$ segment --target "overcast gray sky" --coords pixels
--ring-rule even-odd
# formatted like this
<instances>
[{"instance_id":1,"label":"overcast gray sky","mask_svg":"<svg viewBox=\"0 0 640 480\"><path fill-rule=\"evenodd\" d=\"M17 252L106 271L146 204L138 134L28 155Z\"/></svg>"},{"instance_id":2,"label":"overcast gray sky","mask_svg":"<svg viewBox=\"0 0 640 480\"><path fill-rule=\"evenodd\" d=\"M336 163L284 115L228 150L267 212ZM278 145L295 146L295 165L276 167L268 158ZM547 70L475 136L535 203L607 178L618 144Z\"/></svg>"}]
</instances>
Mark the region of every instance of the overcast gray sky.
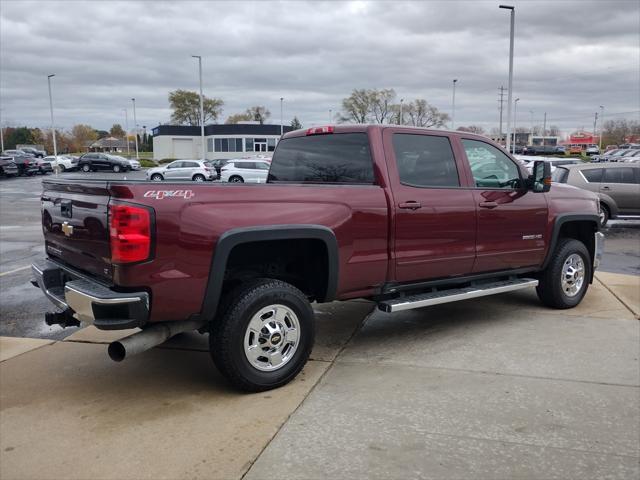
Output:
<instances>
[{"instance_id":1,"label":"overcast gray sky","mask_svg":"<svg viewBox=\"0 0 640 480\"><path fill-rule=\"evenodd\" d=\"M272 111L271 123L279 123L279 98L283 96L286 123L296 114L305 126L328 122L329 108L336 112L353 88L394 88L400 99L424 98L443 111L451 112L451 80L457 77L456 126L478 124L488 129L498 124L498 87L508 83L509 13L498 8L499 1L253 2L216 2L14 1L0 0L0 104L3 125L47 126L49 119L46 74L56 73L53 84L56 125L66 129L79 122L106 130L114 123L124 124L124 108L128 108L132 126L131 97L136 97L138 123L150 127L169 120L168 91L179 89L198 89L197 62L191 55L203 55L204 94L224 99L223 118L259 103ZM517 6L513 96L518 98L518 125L530 126L532 116L539 125L546 110L549 124L559 125L565 133L581 127L592 129L594 113L604 104L606 117L640 119L640 1L502 1Z\"/></svg>"}]
</instances>

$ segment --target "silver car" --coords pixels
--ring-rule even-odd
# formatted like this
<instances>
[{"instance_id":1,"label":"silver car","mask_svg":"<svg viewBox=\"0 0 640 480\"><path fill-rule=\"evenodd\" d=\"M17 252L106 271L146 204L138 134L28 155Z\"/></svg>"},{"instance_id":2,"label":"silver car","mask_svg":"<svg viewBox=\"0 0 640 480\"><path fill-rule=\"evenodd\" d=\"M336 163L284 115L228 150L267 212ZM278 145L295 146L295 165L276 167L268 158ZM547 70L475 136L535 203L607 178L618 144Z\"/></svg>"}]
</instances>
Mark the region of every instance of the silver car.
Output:
<instances>
[{"instance_id":1,"label":"silver car","mask_svg":"<svg viewBox=\"0 0 640 480\"><path fill-rule=\"evenodd\" d=\"M615 218L619 216L635 216L640 215L640 163L588 163L587 164L559 166L553 173L552 180L561 183L565 183L588 190L598 194L600 200L601 214L601 225L605 225L609 218Z\"/></svg>"},{"instance_id":2,"label":"silver car","mask_svg":"<svg viewBox=\"0 0 640 480\"><path fill-rule=\"evenodd\" d=\"M207 161L197 160L176 160L164 166L149 169L146 173L147 180L158 181L168 180L169 181L197 181L202 182L210 180L214 180L217 176L215 168Z\"/></svg>"}]
</instances>

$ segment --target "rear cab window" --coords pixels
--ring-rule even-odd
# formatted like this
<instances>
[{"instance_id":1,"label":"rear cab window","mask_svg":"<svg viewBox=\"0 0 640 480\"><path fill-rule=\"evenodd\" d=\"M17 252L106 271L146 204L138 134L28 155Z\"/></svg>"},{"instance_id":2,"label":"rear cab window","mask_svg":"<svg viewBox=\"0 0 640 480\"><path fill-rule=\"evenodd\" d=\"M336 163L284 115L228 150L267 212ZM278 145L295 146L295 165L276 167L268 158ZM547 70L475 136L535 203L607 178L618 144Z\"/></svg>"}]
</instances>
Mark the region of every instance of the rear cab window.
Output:
<instances>
[{"instance_id":1,"label":"rear cab window","mask_svg":"<svg viewBox=\"0 0 640 480\"><path fill-rule=\"evenodd\" d=\"M334 133L285 138L279 142L274 153L267 181L271 183L325 183L348 184L374 184L373 162L367 133L356 133Z\"/></svg>"}]
</instances>

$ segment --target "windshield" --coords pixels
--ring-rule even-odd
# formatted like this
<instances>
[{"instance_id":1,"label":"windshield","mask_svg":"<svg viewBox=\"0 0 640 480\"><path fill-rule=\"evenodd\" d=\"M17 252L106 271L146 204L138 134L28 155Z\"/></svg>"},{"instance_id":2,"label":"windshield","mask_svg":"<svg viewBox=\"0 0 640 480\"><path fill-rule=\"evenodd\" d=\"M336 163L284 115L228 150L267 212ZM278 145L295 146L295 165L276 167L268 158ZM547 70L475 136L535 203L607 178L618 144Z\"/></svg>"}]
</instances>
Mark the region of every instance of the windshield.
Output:
<instances>
[{"instance_id":1,"label":"windshield","mask_svg":"<svg viewBox=\"0 0 640 480\"><path fill-rule=\"evenodd\" d=\"M552 180L553 182L562 183L566 183L568 178L569 170L565 168L561 167L559 167L555 169L555 170L552 174Z\"/></svg>"}]
</instances>

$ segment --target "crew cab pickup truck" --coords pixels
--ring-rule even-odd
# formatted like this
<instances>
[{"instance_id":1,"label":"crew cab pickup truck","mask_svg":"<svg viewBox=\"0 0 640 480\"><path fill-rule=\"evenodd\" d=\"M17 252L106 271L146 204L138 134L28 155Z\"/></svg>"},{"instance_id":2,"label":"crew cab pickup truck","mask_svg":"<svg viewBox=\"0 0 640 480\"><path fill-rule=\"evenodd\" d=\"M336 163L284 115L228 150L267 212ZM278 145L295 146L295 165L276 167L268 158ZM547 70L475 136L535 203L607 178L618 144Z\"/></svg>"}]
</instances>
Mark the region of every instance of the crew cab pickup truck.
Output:
<instances>
[{"instance_id":1,"label":"crew cab pickup truck","mask_svg":"<svg viewBox=\"0 0 640 480\"><path fill-rule=\"evenodd\" d=\"M286 384L303 368L314 343L314 316L311 303L360 298L372 299L382 311L391 312L535 287L542 304L559 309L575 307L586 294L602 251L598 199L592 192L551 182L548 162L536 162L531 173L496 144L475 134L393 126L323 126L285 134L276 148L266 184L196 184L188 182L47 179L43 181L42 218L47 257L33 265L34 282L59 309L46 315L46 323L63 325L90 324L109 330L140 328L140 332L110 344L108 352L117 361L158 344L177 333L189 330L208 332L212 359L233 386L249 391L262 391Z\"/></svg>"}]
</instances>

